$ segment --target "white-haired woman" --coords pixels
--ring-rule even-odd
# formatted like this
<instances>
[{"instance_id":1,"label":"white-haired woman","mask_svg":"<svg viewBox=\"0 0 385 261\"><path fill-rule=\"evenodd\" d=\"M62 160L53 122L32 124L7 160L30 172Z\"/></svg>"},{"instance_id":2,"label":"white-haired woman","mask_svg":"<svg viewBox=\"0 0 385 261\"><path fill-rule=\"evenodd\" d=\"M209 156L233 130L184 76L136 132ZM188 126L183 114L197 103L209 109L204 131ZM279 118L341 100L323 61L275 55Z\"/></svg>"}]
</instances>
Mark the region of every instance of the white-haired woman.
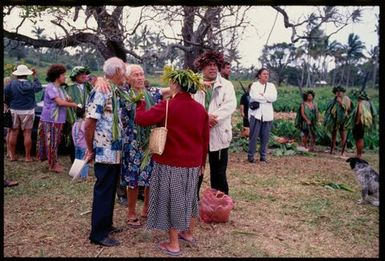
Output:
<instances>
[{"instance_id":1,"label":"white-haired woman","mask_svg":"<svg viewBox=\"0 0 385 261\"><path fill-rule=\"evenodd\" d=\"M148 144L148 139L151 127L143 127L139 126L134 122L136 109L136 103L126 100L120 104L122 105L120 117L122 124L122 133L123 141L122 156L121 179L120 186L118 186L118 197L124 197L124 190L127 190L127 203L128 207L127 218L127 223L130 227L137 228L142 225L136 212L136 207L139 189L139 185L144 187L144 204L140 216L147 219L149 196L149 182L153 168L153 164L149 155L145 154ZM161 101L165 97L169 96L170 88L156 88L146 89L144 84L145 78L144 70L140 65L134 64L126 64L126 72L125 76L126 84L123 91L123 95L128 96L135 97L141 92L145 97L147 109ZM96 88L106 93L111 87L104 81L99 78Z\"/></svg>"}]
</instances>

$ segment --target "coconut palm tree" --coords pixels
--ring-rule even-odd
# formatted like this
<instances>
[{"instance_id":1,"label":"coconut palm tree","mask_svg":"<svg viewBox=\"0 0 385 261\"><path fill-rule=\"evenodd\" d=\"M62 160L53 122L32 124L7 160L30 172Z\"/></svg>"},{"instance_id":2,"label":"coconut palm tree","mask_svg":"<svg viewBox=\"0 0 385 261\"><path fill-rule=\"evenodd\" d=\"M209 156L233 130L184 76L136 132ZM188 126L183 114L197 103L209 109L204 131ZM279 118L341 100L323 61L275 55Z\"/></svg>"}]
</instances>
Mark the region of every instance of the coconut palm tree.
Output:
<instances>
[{"instance_id":1,"label":"coconut palm tree","mask_svg":"<svg viewBox=\"0 0 385 261\"><path fill-rule=\"evenodd\" d=\"M369 50L369 61L372 65L372 83L373 89L376 85L376 80L378 68L379 52L379 48L377 45Z\"/></svg>"},{"instance_id":2,"label":"coconut palm tree","mask_svg":"<svg viewBox=\"0 0 385 261\"><path fill-rule=\"evenodd\" d=\"M348 41L347 45L344 45L345 59L346 59L345 64L345 65L347 69L347 73L346 86L349 86L350 70L351 72L350 68L351 64L356 63L362 58L365 58L365 54L364 56L363 52L365 50L365 46L363 42L360 40L359 36L353 33L350 33L348 37Z\"/></svg>"}]
</instances>

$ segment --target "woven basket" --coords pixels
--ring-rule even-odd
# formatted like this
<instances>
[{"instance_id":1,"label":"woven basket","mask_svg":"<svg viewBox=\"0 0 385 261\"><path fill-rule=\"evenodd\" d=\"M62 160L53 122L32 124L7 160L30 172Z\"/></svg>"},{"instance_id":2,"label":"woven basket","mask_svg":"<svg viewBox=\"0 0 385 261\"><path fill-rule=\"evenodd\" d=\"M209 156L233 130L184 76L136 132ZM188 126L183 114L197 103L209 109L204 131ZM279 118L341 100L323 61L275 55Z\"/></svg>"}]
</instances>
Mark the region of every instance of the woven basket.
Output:
<instances>
[{"instance_id":1,"label":"woven basket","mask_svg":"<svg viewBox=\"0 0 385 261\"><path fill-rule=\"evenodd\" d=\"M152 128L149 139L149 149L150 153L155 154L162 155L163 152L165 147L167 136L168 129L167 131L168 110L169 100L166 100L166 110L165 121L165 126L163 127Z\"/></svg>"},{"instance_id":2,"label":"woven basket","mask_svg":"<svg viewBox=\"0 0 385 261\"><path fill-rule=\"evenodd\" d=\"M162 155L162 154L164 150L167 137L167 128L163 127L158 127L153 129L152 129L150 134L149 141L149 149L152 154L155 154Z\"/></svg>"}]
</instances>

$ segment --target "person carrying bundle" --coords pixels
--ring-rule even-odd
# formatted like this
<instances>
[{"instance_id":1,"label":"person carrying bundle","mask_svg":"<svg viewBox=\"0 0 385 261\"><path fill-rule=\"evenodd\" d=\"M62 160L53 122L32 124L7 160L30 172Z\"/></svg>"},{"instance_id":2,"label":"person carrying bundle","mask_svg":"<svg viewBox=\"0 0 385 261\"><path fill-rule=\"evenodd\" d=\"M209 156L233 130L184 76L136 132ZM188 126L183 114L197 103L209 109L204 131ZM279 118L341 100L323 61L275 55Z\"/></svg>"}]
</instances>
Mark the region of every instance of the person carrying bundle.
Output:
<instances>
[{"instance_id":1,"label":"person carrying bundle","mask_svg":"<svg viewBox=\"0 0 385 261\"><path fill-rule=\"evenodd\" d=\"M374 120L376 113L375 109L371 103L369 98L365 92L360 92L358 99L358 103L357 107L353 110L352 114L354 123L352 127L352 133L355 140L356 146L356 157L361 158L363 152L364 146L364 134L365 130L369 130L375 126L375 121Z\"/></svg>"},{"instance_id":2,"label":"person carrying bundle","mask_svg":"<svg viewBox=\"0 0 385 261\"><path fill-rule=\"evenodd\" d=\"M347 122L349 115L352 110L352 103L349 97L344 94L346 90L343 86L338 86L333 88L332 92L335 94L335 98L331 100L325 112L324 125L328 131L329 130L332 133L330 154L333 154L336 144L337 131L339 131L341 139L342 148L341 155L343 155L344 149L346 142L347 135L346 134L347 127Z\"/></svg>"}]
</instances>

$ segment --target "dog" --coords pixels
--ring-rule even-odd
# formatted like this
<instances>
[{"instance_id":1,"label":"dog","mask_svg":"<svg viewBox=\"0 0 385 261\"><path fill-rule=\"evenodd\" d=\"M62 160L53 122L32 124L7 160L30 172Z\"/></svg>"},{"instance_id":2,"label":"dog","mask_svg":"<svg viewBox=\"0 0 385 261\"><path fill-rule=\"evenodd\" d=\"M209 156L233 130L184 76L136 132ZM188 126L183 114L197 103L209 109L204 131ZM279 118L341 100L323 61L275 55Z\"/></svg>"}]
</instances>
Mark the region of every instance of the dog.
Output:
<instances>
[{"instance_id":1,"label":"dog","mask_svg":"<svg viewBox=\"0 0 385 261\"><path fill-rule=\"evenodd\" d=\"M375 206L379 206L379 174L370 166L368 162L359 158L355 157L351 157L346 160L346 162L349 162L352 170L356 171L356 178L362 189L361 194L361 198L358 202L358 204L365 204L369 203Z\"/></svg>"}]
</instances>

